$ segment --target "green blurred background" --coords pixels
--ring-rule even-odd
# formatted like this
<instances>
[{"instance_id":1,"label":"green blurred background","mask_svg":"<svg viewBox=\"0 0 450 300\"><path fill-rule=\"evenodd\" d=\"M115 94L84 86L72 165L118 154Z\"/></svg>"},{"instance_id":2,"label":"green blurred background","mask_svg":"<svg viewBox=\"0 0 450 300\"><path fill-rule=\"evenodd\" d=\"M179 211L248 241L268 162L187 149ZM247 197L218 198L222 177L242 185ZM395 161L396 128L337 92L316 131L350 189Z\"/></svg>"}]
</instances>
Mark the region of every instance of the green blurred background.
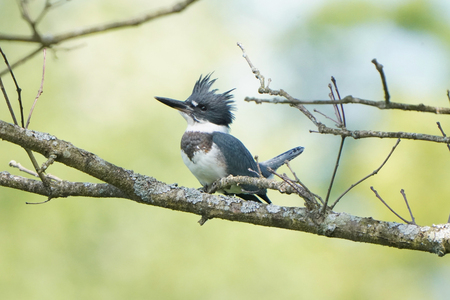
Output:
<instances>
[{"instance_id":1,"label":"green blurred background","mask_svg":"<svg viewBox=\"0 0 450 300\"><path fill-rule=\"evenodd\" d=\"M254 64L272 81L271 88L282 88L300 99L327 99L330 76L336 77L341 94L376 100L384 99L379 76L370 61L375 58L384 65L393 101L448 106L446 91L450 86L450 30L448 1L288 1L201 0L182 13L163 18L138 27L73 40L48 51L44 91L35 110L30 129L51 133L118 165L166 182L195 188L200 185L184 165L179 154L179 142L186 125L180 115L152 98L157 95L185 100L199 75L213 71L218 80L215 87L222 91L233 88L238 108L232 133L243 141L253 154L264 160L295 146L305 146L305 152L292 163L299 177L316 193L325 195L340 138L308 133L314 127L297 111L284 105L257 105L243 101L245 96L257 96L258 84L235 42L243 43ZM41 202L45 198L1 187L0 195L0 299L378 299L447 299L450 289L449 257L440 258L431 254L325 238L303 233L212 219L200 228L197 216L139 204L121 199L56 199L42 205L26 205L25 202ZM335 210L390 221L399 221L373 195L369 188L373 185L389 204L403 216L409 216L399 191L404 188L419 225L446 223L450 212L448 176L450 152L444 145L404 140L379 174L358 187L342 200ZM42 33L60 33L105 22L125 19L162 7L171 6L175 1L143 1L74 0L50 12L39 27ZM449 117L429 114L384 111L354 105L345 107L349 128L428 133L438 135L437 120L450 135ZM347 140L332 198L336 197L351 184L368 174L381 164L396 140ZM14 70L28 110L39 88L42 69L42 54ZM2 0L0 4L0 33L29 35L29 29L21 19L16 2ZM0 170L20 174L7 166L12 158L30 168L24 150L2 141L0 147ZM12 63L31 51L35 46L21 43L0 42ZM97 181L56 163L49 172L67 181ZM270 192L269 196L278 205L302 206L300 198ZM32 15L36 15L45 1L30 1ZM10 77L3 76L11 99L16 97ZM0 112L1 120L11 121L4 103ZM332 116L330 107L320 106L319 110Z\"/></svg>"}]
</instances>

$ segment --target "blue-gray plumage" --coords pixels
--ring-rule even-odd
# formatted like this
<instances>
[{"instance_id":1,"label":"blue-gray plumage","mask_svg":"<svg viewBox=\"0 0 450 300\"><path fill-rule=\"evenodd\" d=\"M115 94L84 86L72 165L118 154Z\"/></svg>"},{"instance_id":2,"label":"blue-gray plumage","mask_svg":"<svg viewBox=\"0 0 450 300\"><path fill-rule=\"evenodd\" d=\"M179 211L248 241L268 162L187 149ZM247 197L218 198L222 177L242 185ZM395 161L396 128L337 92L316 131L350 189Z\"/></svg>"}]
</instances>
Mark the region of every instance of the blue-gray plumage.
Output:
<instances>
[{"instance_id":1,"label":"blue-gray plumage","mask_svg":"<svg viewBox=\"0 0 450 300\"><path fill-rule=\"evenodd\" d=\"M296 147L281 154L273 158L263 162L260 162L259 164L262 175L267 178L273 177L273 174L269 171L268 167L269 168L273 170L276 170L288 161L290 161L302 153L304 149L303 147Z\"/></svg>"},{"instance_id":2,"label":"blue-gray plumage","mask_svg":"<svg viewBox=\"0 0 450 300\"><path fill-rule=\"evenodd\" d=\"M181 101L160 97L154 97L159 101L173 108L177 109L186 120L188 125L181 141L181 153L184 162L190 170L203 186L208 186L215 181L228 175L258 177L258 165L246 147L236 138L229 134L229 126L234 118L232 113L234 109L231 90L221 94L216 93L217 89L209 90L216 79L210 80L210 73L196 82L192 93L186 101ZM287 161L292 160L303 152L304 147L296 147L269 160L259 163L259 168L263 177L270 178L272 174L269 169L276 170ZM227 194L234 194L246 200L260 201L255 194L268 203L272 203L266 195L266 190L250 185L240 185L221 191Z\"/></svg>"}]
</instances>

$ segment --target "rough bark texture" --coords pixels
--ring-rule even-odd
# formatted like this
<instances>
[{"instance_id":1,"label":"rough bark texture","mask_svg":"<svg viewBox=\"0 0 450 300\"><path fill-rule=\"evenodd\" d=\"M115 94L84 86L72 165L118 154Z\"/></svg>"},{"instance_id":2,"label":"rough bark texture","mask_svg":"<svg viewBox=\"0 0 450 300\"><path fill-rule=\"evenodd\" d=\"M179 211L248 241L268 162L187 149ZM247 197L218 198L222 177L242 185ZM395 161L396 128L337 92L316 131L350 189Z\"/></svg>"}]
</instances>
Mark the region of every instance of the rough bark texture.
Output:
<instances>
[{"instance_id":1,"label":"rough bark texture","mask_svg":"<svg viewBox=\"0 0 450 300\"><path fill-rule=\"evenodd\" d=\"M380 221L369 218L363 218L343 213L327 212L325 216L319 213L320 209L309 210L301 207L285 207L241 200L233 197L207 194L195 189L168 185L153 178L135 173L112 164L87 151L78 148L68 142L58 139L50 134L27 130L0 120L0 139L7 141L39 153L45 156L56 155L55 161L59 162L95 177L107 183L105 184L77 183L52 181L51 186L52 192L50 196L43 184L39 181L12 175L6 172L0 172L0 185L52 197L82 196L97 197L116 197L129 199L142 203L196 214L202 216L203 223L208 219L216 218L307 232L324 236L407 249L430 252L442 256L450 251L450 224L419 227L421 226ZM273 184L267 181L267 185Z\"/></svg>"}]
</instances>

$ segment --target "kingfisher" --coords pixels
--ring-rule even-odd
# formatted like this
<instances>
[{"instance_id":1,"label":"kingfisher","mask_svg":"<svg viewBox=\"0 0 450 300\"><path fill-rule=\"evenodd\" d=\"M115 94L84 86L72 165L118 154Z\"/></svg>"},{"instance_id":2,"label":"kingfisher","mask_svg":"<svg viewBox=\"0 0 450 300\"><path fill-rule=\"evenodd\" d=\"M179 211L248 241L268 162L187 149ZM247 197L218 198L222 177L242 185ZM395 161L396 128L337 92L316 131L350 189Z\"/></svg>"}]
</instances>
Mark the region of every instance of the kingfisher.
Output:
<instances>
[{"instance_id":1,"label":"kingfisher","mask_svg":"<svg viewBox=\"0 0 450 300\"><path fill-rule=\"evenodd\" d=\"M211 73L203 77L201 76L195 84L191 95L184 102L164 97L155 97L155 99L166 105L179 111L187 122L187 128L181 139L181 155L185 164L205 189L218 179L231 175L236 176L262 177L271 178L273 174L269 169L275 171L287 161L292 160L303 152L303 147L294 148L266 161L257 163L249 151L240 140L229 133L231 124L235 118L232 112L235 108L233 97L231 93L234 89L221 93L217 93L217 89L210 90L216 79L211 79ZM270 204L266 189L262 189L255 186L243 184L219 191L227 195L234 195L246 200L261 202L258 197Z\"/></svg>"}]
</instances>

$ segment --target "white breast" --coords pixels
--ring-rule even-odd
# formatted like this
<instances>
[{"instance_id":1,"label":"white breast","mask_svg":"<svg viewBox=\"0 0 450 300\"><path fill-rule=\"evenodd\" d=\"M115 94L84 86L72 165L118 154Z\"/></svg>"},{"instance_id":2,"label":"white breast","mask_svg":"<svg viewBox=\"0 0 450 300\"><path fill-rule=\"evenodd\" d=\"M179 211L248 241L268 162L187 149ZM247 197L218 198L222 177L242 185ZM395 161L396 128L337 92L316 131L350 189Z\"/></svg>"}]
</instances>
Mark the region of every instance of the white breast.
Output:
<instances>
[{"instance_id":1,"label":"white breast","mask_svg":"<svg viewBox=\"0 0 450 300\"><path fill-rule=\"evenodd\" d=\"M192 158L192 162L189 158L184 152L183 149L181 152L182 158L185 164L193 174L199 181L203 186L209 185L218 179L222 178L227 176L226 168L223 162L223 159L217 146L214 144L209 152L201 151L197 151Z\"/></svg>"}]
</instances>

